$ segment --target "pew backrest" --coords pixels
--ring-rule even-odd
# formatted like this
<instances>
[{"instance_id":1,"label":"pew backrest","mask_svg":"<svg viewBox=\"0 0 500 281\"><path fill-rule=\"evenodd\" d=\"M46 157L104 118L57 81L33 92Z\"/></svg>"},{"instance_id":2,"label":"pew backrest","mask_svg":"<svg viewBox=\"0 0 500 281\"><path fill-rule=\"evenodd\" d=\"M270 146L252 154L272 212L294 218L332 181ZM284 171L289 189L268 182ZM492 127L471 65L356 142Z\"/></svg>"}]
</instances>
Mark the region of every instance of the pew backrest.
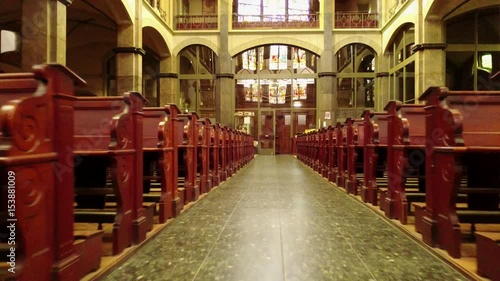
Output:
<instances>
[{"instance_id":1,"label":"pew backrest","mask_svg":"<svg viewBox=\"0 0 500 281\"><path fill-rule=\"evenodd\" d=\"M438 146L498 147L500 143L500 122L496 121L500 118L500 91L450 91L444 87L430 87L420 98L421 101L426 101L426 108L436 108L436 117L432 119L435 124L433 125L434 131L430 132L433 145Z\"/></svg>"}]
</instances>

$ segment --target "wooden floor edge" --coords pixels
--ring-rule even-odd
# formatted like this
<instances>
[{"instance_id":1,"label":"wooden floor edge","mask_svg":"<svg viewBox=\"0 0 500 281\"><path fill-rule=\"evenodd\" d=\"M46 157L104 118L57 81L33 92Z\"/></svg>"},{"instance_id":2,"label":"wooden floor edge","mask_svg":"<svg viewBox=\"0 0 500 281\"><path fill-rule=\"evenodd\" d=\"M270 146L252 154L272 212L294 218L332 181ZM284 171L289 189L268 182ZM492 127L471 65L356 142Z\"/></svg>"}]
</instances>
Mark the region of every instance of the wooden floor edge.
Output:
<instances>
[{"instance_id":1,"label":"wooden floor edge","mask_svg":"<svg viewBox=\"0 0 500 281\"><path fill-rule=\"evenodd\" d=\"M352 194L346 193L344 188L338 187L335 183L331 182L326 178L321 175L315 171L305 163L301 162L304 166L310 169L327 182L339 190L344 192L347 195L353 200L367 208L376 214L387 222L387 223L401 231L404 234L412 239L417 244L436 257L445 262L460 273L465 277L469 279L474 281L478 280L483 281L490 281L490 279L480 276L476 273L472 272L455 261L446 253L442 253L439 248L435 248L428 245L423 242L421 238L416 235L420 233L414 233L406 228L398 221L387 218L383 212L375 206L366 203L362 201L360 196L357 196Z\"/></svg>"}]
</instances>

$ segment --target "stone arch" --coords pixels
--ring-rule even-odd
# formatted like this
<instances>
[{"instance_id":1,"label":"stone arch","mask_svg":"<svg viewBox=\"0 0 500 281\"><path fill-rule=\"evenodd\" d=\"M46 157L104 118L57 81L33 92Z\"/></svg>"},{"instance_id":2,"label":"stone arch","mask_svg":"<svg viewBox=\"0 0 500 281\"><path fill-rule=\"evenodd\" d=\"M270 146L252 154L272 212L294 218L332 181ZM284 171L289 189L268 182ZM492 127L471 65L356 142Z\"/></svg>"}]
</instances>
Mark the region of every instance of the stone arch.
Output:
<instances>
[{"instance_id":1,"label":"stone arch","mask_svg":"<svg viewBox=\"0 0 500 281\"><path fill-rule=\"evenodd\" d=\"M163 57L169 57L170 55L171 54L166 41L164 37L162 35L155 27L149 26L143 26L142 30L143 34L142 36L143 40L143 46L146 45L150 48L155 51L158 56Z\"/></svg>"},{"instance_id":2,"label":"stone arch","mask_svg":"<svg viewBox=\"0 0 500 281\"><path fill-rule=\"evenodd\" d=\"M209 40L202 38L197 37L193 37L185 40L176 45L173 49L172 54L176 56L178 56L181 51L185 48L192 45L202 45L207 47L210 49L218 56L218 46L213 42Z\"/></svg>"},{"instance_id":3,"label":"stone arch","mask_svg":"<svg viewBox=\"0 0 500 281\"><path fill-rule=\"evenodd\" d=\"M493 6L498 6L498 1L494 0L471 1L455 0L434 0L427 11L425 15L425 19L432 20L436 19L439 20L445 20L449 18L457 16L461 14L469 12L473 10L480 9Z\"/></svg>"},{"instance_id":4,"label":"stone arch","mask_svg":"<svg viewBox=\"0 0 500 281\"><path fill-rule=\"evenodd\" d=\"M377 55L382 52L381 51L381 47L380 43L376 42L376 41L369 38L359 36L361 37L357 38L348 38L338 41L335 45L333 49L333 53L335 54L341 49L346 46L350 44L362 44L367 46Z\"/></svg>"},{"instance_id":5,"label":"stone arch","mask_svg":"<svg viewBox=\"0 0 500 281\"><path fill-rule=\"evenodd\" d=\"M132 20L133 16L132 15L134 14L133 9L129 4L127 1L115 0L110 0L106 1L102 1L107 3L110 9L110 12L112 16L117 24L118 25L131 25L133 21Z\"/></svg>"},{"instance_id":6,"label":"stone arch","mask_svg":"<svg viewBox=\"0 0 500 281\"><path fill-rule=\"evenodd\" d=\"M400 32L407 28L411 25L415 26L416 25L412 22L404 22L396 28L390 33L387 33L391 35L390 36L388 40L384 43L383 49L383 53L386 54L390 51L390 47Z\"/></svg>"},{"instance_id":7,"label":"stone arch","mask_svg":"<svg viewBox=\"0 0 500 281\"><path fill-rule=\"evenodd\" d=\"M308 42L296 39L297 38L281 37L274 37L270 38L264 38L248 41L228 51L232 57L246 50L257 46L266 45L270 45L277 44L295 46L307 50L316 54L316 55L320 55L322 53L322 49Z\"/></svg>"},{"instance_id":8,"label":"stone arch","mask_svg":"<svg viewBox=\"0 0 500 281\"><path fill-rule=\"evenodd\" d=\"M125 27L133 25L134 11L135 7L130 5L127 1L112 0L108 1L94 1L91 3L84 1L74 1L67 9L66 63L68 67L72 69L87 81L86 89L91 92L97 95L109 95L116 94L114 84L111 79L115 74L108 71L110 66L109 62L110 54L117 45L118 33Z\"/></svg>"}]
</instances>

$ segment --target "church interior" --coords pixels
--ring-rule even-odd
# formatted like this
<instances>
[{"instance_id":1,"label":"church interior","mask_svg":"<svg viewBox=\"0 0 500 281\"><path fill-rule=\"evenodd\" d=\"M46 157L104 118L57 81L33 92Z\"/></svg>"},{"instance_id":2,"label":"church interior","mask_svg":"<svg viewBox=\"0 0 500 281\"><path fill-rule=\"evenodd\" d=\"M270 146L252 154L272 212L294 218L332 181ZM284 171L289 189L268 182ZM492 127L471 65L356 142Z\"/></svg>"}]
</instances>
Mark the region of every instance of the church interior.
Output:
<instances>
[{"instance_id":1,"label":"church interior","mask_svg":"<svg viewBox=\"0 0 500 281\"><path fill-rule=\"evenodd\" d=\"M500 158L500 4L490 0L0 0L0 175L0 280L460 280L500 280L500 178L495 164Z\"/></svg>"}]
</instances>

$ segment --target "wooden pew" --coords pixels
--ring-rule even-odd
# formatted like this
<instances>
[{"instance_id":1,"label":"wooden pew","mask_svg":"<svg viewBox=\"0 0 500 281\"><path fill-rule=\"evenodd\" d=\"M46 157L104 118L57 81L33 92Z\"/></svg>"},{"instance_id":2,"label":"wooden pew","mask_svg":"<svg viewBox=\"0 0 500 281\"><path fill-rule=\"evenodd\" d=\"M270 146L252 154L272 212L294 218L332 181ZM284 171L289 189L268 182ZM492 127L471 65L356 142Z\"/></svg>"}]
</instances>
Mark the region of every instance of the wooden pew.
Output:
<instances>
[{"instance_id":1,"label":"wooden pew","mask_svg":"<svg viewBox=\"0 0 500 281\"><path fill-rule=\"evenodd\" d=\"M330 126L329 126L327 130L327 135L328 143L327 147L328 153L328 175L327 177L330 182L334 182L335 180L335 171L337 163L336 148L336 127Z\"/></svg>"},{"instance_id":2,"label":"wooden pew","mask_svg":"<svg viewBox=\"0 0 500 281\"><path fill-rule=\"evenodd\" d=\"M312 146L310 158L311 158L310 163L311 161L311 167L314 171L318 171L318 169L320 162L320 131L321 129L318 130L312 133L311 140L311 146Z\"/></svg>"},{"instance_id":3,"label":"wooden pew","mask_svg":"<svg viewBox=\"0 0 500 281\"><path fill-rule=\"evenodd\" d=\"M309 144L310 133L305 133L303 139L303 154L302 159L303 157L303 161L307 166L309 162L309 153L310 149Z\"/></svg>"},{"instance_id":4,"label":"wooden pew","mask_svg":"<svg viewBox=\"0 0 500 281\"><path fill-rule=\"evenodd\" d=\"M10 231L15 231L15 245L11 244L7 247L9 253L2 252L2 258L11 255L10 247L15 248L15 260L9 258L15 268L14 272L9 272L10 265L2 260L0 279L29 280L78 280L85 274L99 267L101 257L100 252L102 231L75 232L73 226L73 167L72 134L74 86L84 86L85 82L64 66L53 64L33 66L33 73L7 74L0 74L0 115L2 134L0 169L5 176L2 180L2 191L0 195L0 216L2 220L1 235L10 238ZM13 203L7 194L14 194L15 210L8 206ZM9 229L2 223L9 222ZM1 240L2 244L8 242Z\"/></svg>"},{"instance_id":5,"label":"wooden pew","mask_svg":"<svg viewBox=\"0 0 500 281\"><path fill-rule=\"evenodd\" d=\"M363 114L364 126L363 124L365 142L364 147L364 177L363 184L361 188L363 201L371 204L377 206L379 201L378 198L378 193L380 188L386 186L378 180L383 178L386 169L387 149L387 113L383 112L373 112L367 109Z\"/></svg>"},{"instance_id":6,"label":"wooden pew","mask_svg":"<svg viewBox=\"0 0 500 281\"><path fill-rule=\"evenodd\" d=\"M236 142L235 163L236 161L236 171L239 171L243 166L243 159L242 155L243 155L242 151L243 147L243 134L241 131L235 130Z\"/></svg>"},{"instance_id":7,"label":"wooden pew","mask_svg":"<svg viewBox=\"0 0 500 281\"><path fill-rule=\"evenodd\" d=\"M344 124L338 122L336 126L336 150L337 160L336 173L335 182L338 187L344 188L345 184L345 176L347 167L346 163L347 159L346 134L346 128Z\"/></svg>"},{"instance_id":8,"label":"wooden pew","mask_svg":"<svg viewBox=\"0 0 500 281\"><path fill-rule=\"evenodd\" d=\"M180 155L178 156L183 164L184 178L184 205L197 200L200 194L200 186L198 185L197 174L197 165L198 159L197 155L198 151L198 115L194 112L187 114L179 114L178 119L183 122L182 134L183 138L181 143L177 147ZM179 134L177 130L174 134Z\"/></svg>"},{"instance_id":9,"label":"wooden pew","mask_svg":"<svg viewBox=\"0 0 500 281\"><path fill-rule=\"evenodd\" d=\"M226 151L227 155L226 160L227 158L228 173L228 177L230 177L234 174L235 170L234 160L234 133L233 129L228 127L227 129L226 140L227 146Z\"/></svg>"},{"instance_id":10,"label":"wooden pew","mask_svg":"<svg viewBox=\"0 0 500 281\"><path fill-rule=\"evenodd\" d=\"M200 157L198 159L199 163L200 181L200 192L205 193L209 192L212 188L212 181L210 173L210 161L211 133L212 128L210 118L204 118L199 121L199 136L198 153Z\"/></svg>"},{"instance_id":11,"label":"wooden pew","mask_svg":"<svg viewBox=\"0 0 500 281\"><path fill-rule=\"evenodd\" d=\"M229 167L228 162L227 156L228 158L228 142L227 144L228 136L228 128L225 126L221 126L220 135L220 155L219 159L220 159L221 174L220 179L221 177L221 181L224 181L230 176L228 171Z\"/></svg>"},{"instance_id":12,"label":"wooden pew","mask_svg":"<svg viewBox=\"0 0 500 281\"><path fill-rule=\"evenodd\" d=\"M220 124L216 123L217 124L212 124L211 137L211 149L210 147L212 160L210 162L212 173L212 182L214 186L218 186L221 182L221 178L220 157L221 151L220 153L220 148L221 140L220 142L221 134L221 129Z\"/></svg>"},{"instance_id":13,"label":"wooden pew","mask_svg":"<svg viewBox=\"0 0 500 281\"><path fill-rule=\"evenodd\" d=\"M386 207L384 211L387 217L393 219L399 219L403 224L407 224L409 208L413 201L423 202L425 199L425 156L424 152L425 144L425 117L423 105L407 105L403 104L399 101L390 101L385 108L388 114L388 148L387 159L388 188L385 197L385 201ZM410 186L410 179L412 182Z\"/></svg>"},{"instance_id":14,"label":"wooden pew","mask_svg":"<svg viewBox=\"0 0 500 281\"><path fill-rule=\"evenodd\" d=\"M307 134L303 133L302 133L297 136L298 138L297 142L298 156L299 160L301 160L304 164L306 163L307 149Z\"/></svg>"},{"instance_id":15,"label":"wooden pew","mask_svg":"<svg viewBox=\"0 0 500 281\"><path fill-rule=\"evenodd\" d=\"M307 139L307 163L306 163L308 167L314 168L314 163L316 155L316 134L319 132L315 131L313 131L308 133L307 134L308 138Z\"/></svg>"},{"instance_id":16,"label":"wooden pew","mask_svg":"<svg viewBox=\"0 0 500 281\"><path fill-rule=\"evenodd\" d=\"M318 148L317 146L318 152L318 163L317 167L316 172L323 176L326 170L327 161L326 158L326 128L320 128L318 131Z\"/></svg>"},{"instance_id":17,"label":"wooden pew","mask_svg":"<svg viewBox=\"0 0 500 281\"><path fill-rule=\"evenodd\" d=\"M322 128L322 148L321 146L322 154L322 165L320 174L324 177L328 179L329 167L329 152L330 154L329 146L330 142L329 135L329 127L325 128Z\"/></svg>"},{"instance_id":18,"label":"wooden pew","mask_svg":"<svg viewBox=\"0 0 500 281\"><path fill-rule=\"evenodd\" d=\"M161 165L160 161L165 158L169 161L174 161L172 157L173 151L173 131L170 127L172 122L171 118L170 107L150 107L142 109L144 113L143 124L143 142L144 162L143 199L145 208L151 213L149 202L158 203L158 223L164 223L175 215L173 206L174 198L173 196L174 184L170 179L173 175L173 164ZM150 189L154 183L160 189Z\"/></svg>"},{"instance_id":19,"label":"wooden pew","mask_svg":"<svg viewBox=\"0 0 500 281\"><path fill-rule=\"evenodd\" d=\"M446 88L430 87L419 99L426 102L425 110L426 114L426 204L421 230L424 242L432 246L438 246L444 249L454 258L459 258L461 253L462 232L460 226L461 222L471 224L474 233L474 225L478 223L500 223L499 197L500 189L497 166L491 163L500 162L500 125L497 121L500 117L500 91L450 91ZM467 208L457 207L458 193L467 193ZM460 186L462 178L466 178L468 187L464 188ZM500 260L498 256L494 260Z\"/></svg>"},{"instance_id":20,"label":"wooden pew","mask_svg":"<svg viewBox=\"0 0 500 281\"><path fill-rule=\"evenodd\" d=\"M358 196L358 188L360 180L358 175L362 175L363 163L363 132L364 134L363 125L363 119L358 119L348 118L345 125L346 127L347 167L347 173L345 176L345 188L347 192Z\"/></svg>"},{"instance_id":21,"label":"wooden pew","mask_svg":"<svg viewBox=\"0 0 500 281\"><path fill-rule=\"evenodd\" d=\"M146 100L137 92L124 93L123 97L80 97L75 100L74 107L75 112L74 133L75 175L75 189L76 197L75 222L106 223L113 223L113 243L112 252L115 256L132 244L137 244L145 240L148 227L144 214L142 190L143 173L142 126L142 110L143 104ZM116 208L106 208L106 196L110 193L116 194ZM106 183L107 171L111 167L111 187Z\"/></svg>"},{"instance_id":22,"label":"wooden pew","mask_svg":"<svg viewBox=\"0 0 500 281\"><path fill-rule=\"evenodd\" d=\"M230 129L229 139L231 143L231 150L229 153L231 161L231 176L235 174L238 169L238 160L236 152L238 148L238 136L237 138L238 132L233 128Z\"/></svg>"},{"instance_id":23,"label":"wooden pew","mask_svg":"<svg viewBox=\"0 0 500 281\"><path fill-rule=\"evenodd\" d=\"M181 113L178 107L174 104L169 104L164 107L167 114L166 118L159 123L158 132L158 146L162 153L159 162L159 168L163 173L164 178L161 182L162 186L162 191L166 191L166 196L160 200L160 214L163 213L167 216L171 213L172 217L177 217L180 213L184 206L184 192L179 192L179 145L182 145L183 139L184 123L182 119L178 117ZM163 210L161 205L165 206ZM169 212L168 208L172 208Z\"/></svg>"}]
</instances>

